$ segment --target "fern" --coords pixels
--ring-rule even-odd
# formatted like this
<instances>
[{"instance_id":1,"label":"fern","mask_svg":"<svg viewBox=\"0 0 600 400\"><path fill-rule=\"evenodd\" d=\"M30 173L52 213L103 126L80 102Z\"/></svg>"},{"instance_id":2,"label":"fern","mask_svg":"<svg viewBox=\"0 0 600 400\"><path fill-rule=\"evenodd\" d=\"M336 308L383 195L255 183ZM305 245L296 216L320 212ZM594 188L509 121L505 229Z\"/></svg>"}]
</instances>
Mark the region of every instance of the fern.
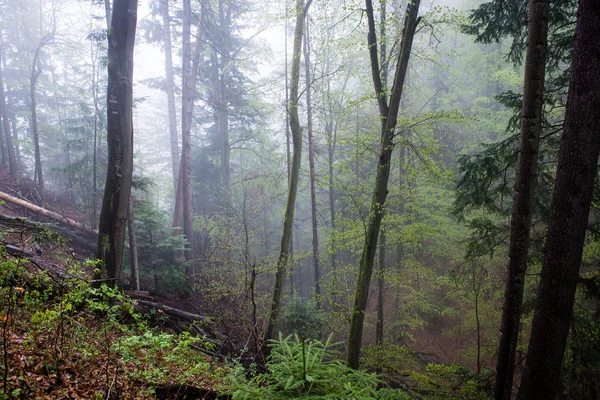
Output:
<instances>
[{"instance_id":1,"label":"fern","mask_svg":"<svg viewBox=\"0 0 600 400\"><path fill-rule=\"evenodd\" d=\"M259 375L248 382L234 382L233 400L264 399L284 399L288 398L311 399L354 399L359 400L366 399L411 399L405 392L378 389L384 382L375 374L350 369L338 358L339 354L334 349L335 345L331 341L331 336L324 342L317 340L306 340L296 335L292 335L285 338L280 334L278 340L273 340L271 344L271 355L267 365L269 372L263 375Z\"/></svg>"}]
</instances>

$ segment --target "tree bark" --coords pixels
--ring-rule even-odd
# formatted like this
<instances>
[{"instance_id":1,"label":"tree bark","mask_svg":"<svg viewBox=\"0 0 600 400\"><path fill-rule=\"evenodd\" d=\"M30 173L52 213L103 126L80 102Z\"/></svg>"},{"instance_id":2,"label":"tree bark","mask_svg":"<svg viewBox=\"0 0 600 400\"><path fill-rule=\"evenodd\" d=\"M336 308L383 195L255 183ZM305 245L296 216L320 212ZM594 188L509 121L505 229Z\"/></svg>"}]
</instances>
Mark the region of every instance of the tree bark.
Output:
<instances>
[{"instance_id":1,"label":"tree bark","mask_svg":"<svg viewBox=\"0 0 600 400\"><path fill-rule=\"evenodd\" d=\"M305 75L306 83L307 128L309 151L309 166L310 176L311 198L311 212L312 234L313 260L313 266L314 270L316 309L321 310L321 297L320 278L321 274L319 256L318 228L317 219L316 196L316 186L315 161L313 137L313 122L311 98L310 50L309 35L308 14L306 17L306 30L304 44Z\"/></svg>"},{"instance_id":2,"label":"tree bark","mask_svg":"<svg viewBox=\"0 0 600 400\"><path fill-rule=\"evenodd\" d=\"M378 281L377 313L376 330L376 344L380 353L382 350L384 334L384 299L385 281L384 277L386 260L386 234L385 229L382 229L381 236L381 242L379 252L379 258L378 263L379 269L377 273ZM381 362L377 362L377 373L382 374L382 367Z\"/></svg>"},{"instance_id":3,"label":"tree bark","mask_svg":"<svg viewBox=\"0 0 600 400\"><path fill-rule=\"evenodd\" d=\"M302 129L300 124L298 110L300 61L304 28L304 18L312 1L310 0L304 5L304 0L296 0L296 23L294 35L293 54L290 82L289 115L293 146L293 152L291 170L281 244L277 265L276 277L271 306L271 311L266 332L266 339L275 339L277 319L279 315L290 247L295 205L301 160L302 144Z\"/></svg>"},{"instance_id":4,"label":"tree bark","mask_svg":"<svg viewBox=\"0 0 600 400\"><path fill-rule=\"evenodd\" d=\"M191 9L190 0L183 0L183 7L182 84L182 146L180 170L181 178L181 198L183 221L183 231L187 241L184 251L185 258L188 263L187 273L191 289L194 290L194 278L195 272L193 262L194 258L193 239L192 202L191 188L192 182L191 157L191 127L195 97L197 69L200 53L201 22L203 17L199 17L198 33L196 39L193 60L191 56L190 29L191 23Z\"/></svg>"},{"instance_id":5,"label":"tree bark","mask_svg":"<svg viewBox=\"0 0 600 400\"><path fill-rule=\"evenodd\" d=\"M510 238L508 274L506 282L502 315L494 391L494 400L510 400L512 393L515 359L519 333L519 327L522 311L522 304L529 244L530 228L535 187L539 142L541 130L548 26L549 0L529 0L528 37L525 70L519 152L514 191Z\"/></svg>"},{"instance_id":6,"label":"tree bark","mask_svg":"<svg viewBox=\"0 0 600 400\"><path fill-rule=\"evenodd\" d=\"M580 0L579 5L570 83L557 169L556 181L552 199L544 260L524 373L518 395L519 400L540 399L555 399L560 381L560 371L573 310L574 300L593 191L594 181L597 176L598 156L600 152L600 79L600 0Z\"/></svg>"},{"instance_id":7,"label":"tree bark","mask_svg":"<svg viewBox=\"0 0 600 400\"><path fill-rule=\"evenodd\" d=\"M139 268L137 247L135 229L135 222L133 206L133 198L131 195L128 207L128 216L127 227L129 242L130 261L131 277L131 284L130 282L131 289L138 291L140 290L139 275Z\"/></svg>"},{"instance_id":8,"label":"tree bark","mask_svg":"<svg viewBox=\"0 0 600 400\"><path fill-rule=\"evenodd\" d=\"M366 0L366 5L369 28L368 42L373 80L383 126L380 151L368 223L365 234L365 240L359 266L359 272L349 332L347 362L350 367L356 370L359 366L360 350L362 339L363 324L374 260L377 247L377 242L387 196L391 157L398 111L414 36L418 20L419 0L408 4L402 33L402 41L397 62L393 88L388 106L380 74L372 0Z\"/></svg>"},{"instance_id":9,"label":"tree bark","mask_svg":"<svg viewBox=\"0 0 600 400\"><path fill-rule=\"evenodd\" d=\"M168 108L171 155L173 181L174 189L177 189L179 170L179 148L177 126L177 122L174 89L174 74L172 56L172 48L169 9L169 1L160 1L160 9L162 16L164 41L163 39L165 55L166 89Z\"/></svg>"},{"instance_id":10,"label":"tree bark","mask_svg":"<svg viewBox=\"0 0 600 400\"><path fill-rule=\"evenodd\" d=\"M385 229L382 229L379 250L379 258L378 263L379 269L377 275L377 284L378 288L377 305L376 336L376 343L379 355L382 350L384 331L384 293L385 283L384 274L386 266L386 234ZM382 89L387 90L387 84L389 65L387 59L386 14L386 1L380 2L380 42L379 46L380 54L380 58L382 61L381 75L382 85ZM377 373L382 374L382 367L381 362L377 362ZM385 125L381 127L385 130Z\"/></svg>"},{"instance_id":11,"label":"tree bark","mask_svg":"<svg viewBox=\"0 0 600 400\"><path fill-rule=\"evenodd\" d=\"M108 167L101 214L100 218L97 257L102 263L100 267L100 274L96 274L98 279L106 280L113 287L120 276L130 193L133 165L133 128L132 113L133 95L132 91L133 75L133 55L137 17L137 0L115 0L108 37L108 67L107 114Z\"/></svg>"},{"instance_id":12,"label":"tree bark","mask_svg":"<svg viewBox=\"0 0 600 400\"><path fill-rule=\"evenodd\" d=\"M191 124L194 98L193 94L194 90L191 63L190 27L191 9L190 0L183 0L183 26L182 49L182 145L181 160L182 186L181 191L182 201L183 231L187 241L184 251L185 258L188 263L187 272L191 287L194 287L193 278L194 273L193 264L193 229L191 195Z\"/></svg>"},{"instance_id":13,"label":"tree bark","mask_svg":"<svg viewBox=\"0 0 600 400\"><path fill-rule=\"evenodd\" d=\"M40 198L44 199L44 183L41 159L39 139L37 113L36 95L35 95L37 79L41 73L41 69L39 67L39 59L42 43L40 43L36 48L34 58L32 63L30 79L30 88L31 126L32 135L34 140L34 151L35 165L34 182L37 182Z\"/></svg>"},{"instance_id":14,"label":"tree bark","mask_svg":"<svg viewBox=\"0 0 600 400\"><path fill-rule=\"evenodd\" d=\"M8 117L6 101L3 80L2 66L3 62L2 60L3 56L2 48L2 44L0 41L0 116L2 119L9 164L9 174L11 179L15 180L17 177L17 165L14 146L12 140L11 131Z\"/></svg>"}]
</instances>

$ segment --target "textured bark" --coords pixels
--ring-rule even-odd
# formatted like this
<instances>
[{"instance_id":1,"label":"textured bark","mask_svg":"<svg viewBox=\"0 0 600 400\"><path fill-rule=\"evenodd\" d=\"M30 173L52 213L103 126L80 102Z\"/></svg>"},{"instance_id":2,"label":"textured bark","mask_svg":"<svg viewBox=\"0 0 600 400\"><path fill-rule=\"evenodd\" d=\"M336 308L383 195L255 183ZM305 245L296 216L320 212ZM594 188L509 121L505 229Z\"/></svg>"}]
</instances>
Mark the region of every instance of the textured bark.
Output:
<instances>
[{"instance_id":1,"label":"textured bark","mask_svg":"<svg viewBox=\"0 0 600 400\"><path fill-rule=\"evenodd\" d=\"M555 399L560 381L560 371L573 310L574 300L593 191L594 181L597 175L598 157L600 150L600 82L600 0L580 0L579 5L570 83L557 169L555 188L553 192L544 260L524 373L518 395L519 400L540 399Z\"/></svg>"},{"instance_id":2,"label":"textured bark","mask_svg":"<svg viewBox=\"0 0 600 400\"><path fill-rule=\"evenodd\" d=\"M97 257L102 263L98 278L106 280L112 287L120 277L133 167L133 135L132 108L133 54L137 17L137 0L115 0L108 37L108 69L107 114L108 166L102 209L100 217Z\"/></svg>"},{"instance_id":3,"label":"textured bark","mask_svg":"<svg viewBox=\"0 0 600 400\"><path fill-rule=\"evenodd\" d=\"M174 74L172 56L172 50L169 8L169 1L160 1L160 10L162 15L163 31L163 42L165 53L166 90L168 106L169 126L171 157L173 180L174 189L177 189L179 170L179 149L176 112Z\"/></svg>"},{"instance_id":4,"label":"textured bark","mask_svg":"<svg viewBox=\"0 0 600 400\"><path fill-rule=\"evenodd\" d=\"M369 34L368 38L372 75L382 121L382 130L381 145L370 211L362 253L359 264L359 272L349 332L347 362L350 368L357 369L359 365L360 352L364 319L377 244L387 194L394 135L397 121L397 116L413 40L418 20L418 13L420 0L416 0L408 5L402 33L402 40L397 62L393 87L389 105L387 104L381 79L377 51L377 43L373 11L372 0L366 0L366 5L369 28Z\"/></svg>"},{"instance_id":5,"label":"textured bark","mask_svg":"<svg viewBox=\"0 0 600 400\"><path fill-rule=\"evenodd\" d=\"M318 231L316 200L316 182L313 135L313 121L311 97L310 49L309 36L308 14L306 17L306 30L304 44L305 75L307 88L306 93L307 121L307 128L309 152L309 161L311 200L312 247L313 249L313 265L314 273L316 306L317 310L321 310L321 298L320 279L321 273L320 269Z\"/></svg>"},{"instance_id":6,"label":"textured bark","mask_svg":"<svg viewBox=\"0 0 600 400\"><path fill-rule=\"evenodd\" d=\"M131 277L131 289L138 291L140 290L139 275L139 270L138 257L136 237L135 230L135 221L133 209L133 197L130 197L128 208L128 222L127 227L129 242L130 261Z\"/></svg>"},{"instance_id":7,"label":"textured bark","mask_svg":"<svg viewBox=\"0 0 600 400\"><path fill-rule=\"evenodd\" d=\"M510 237L508 275L506 281L497 360L494 393L494 400L510 400L512 393L515 359L518 341L527 259L536 176L539 142L541 128L548 26L549 0L529 0L528 36L525 68L518 162L514 190Z\"/></svg>"},{"instance_id":8,"label":"textured bark","mask_svg":"<svg viewBox=\"0 0 600 400\"><path fill-rule=\"evenodd\" d=\"M17 165L14 146L12 140L11 130L8 117L6 101L4 89L2 69L2 60L3 56L1 42L0 45L0 116L2 119L9 164L9 173L12 180L17 179Z\"/></svg>"},{"instance_id":9,"label":"textured bark","mask_svg":"<svg viewBox=\"0 0 600 400\"><path fill-rule=\"evenodd\" d=\"M377 284L378 288L377 305L376 336L376 344L380 352L383 345L384 327L384 314L383 310L384 304L384 290L385 284L384 273L386 265L386 234L385 229L381 229L381 234L378 263L379 269L377 275ZM380 58L382 61L381 76L383 89L387 90L388 67L387 56L386 21L386 1L381 1L380 6ZM378 375L382 373L382 367L379 361L376 366ZM381 128L385 130L385 124ZM381 134L385 134L384 130Z\"/></svg>"},{"instance_id":10,"label":"textured bark","mask_svg":"<svg viewBox=\"0 0 600 400\"><path fill-rule=\"evenodd\" d=\"M302 39L304 32L304 18L312 0L308 1L305 6L303 0L296 0L296 24L294 33L293 56L290 81L289 115L290 129L292 134L293 150L292 163L283 229L280 251L277 263L277 269L270 314L266 334L266 339L275 339L276 335L275 329L280 310L289 253L295 205L301 160L302 144L302 129L300 123L298 111L300 61L302 45Z\"/></svg>"}]
</instances>

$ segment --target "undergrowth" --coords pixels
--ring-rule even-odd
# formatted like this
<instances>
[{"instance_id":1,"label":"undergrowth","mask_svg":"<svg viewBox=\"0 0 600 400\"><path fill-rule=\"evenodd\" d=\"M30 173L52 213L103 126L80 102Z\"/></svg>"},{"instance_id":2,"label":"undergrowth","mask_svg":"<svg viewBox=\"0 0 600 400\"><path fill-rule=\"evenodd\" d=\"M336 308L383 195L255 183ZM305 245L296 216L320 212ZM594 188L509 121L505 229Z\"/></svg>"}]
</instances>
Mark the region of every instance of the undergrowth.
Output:
<instances>
[{"instance_id":1,"label":"undergrowth","mask_svg":"<svg viewBox=\"0 0 600 400\"><path fill-rule=\"evenodd\" d=\"M187 334L172 335L151 327L147 317L135 311L135 302L116 288L90 286L86 270L95 265L82 266L71 261L65 274L51 274L26 260L10 256L0 247L0 394L0 399L152 399L158 387L191 387L223 395L234 400L265 399L355 399L405 400L413 398L442 399L460 396L464 398L487 398L477 378L469 369L456 366L430 366L421 374L415 372L415 365L410 364L410 351L405 348L386 348L383 355L366 349L363 362L410 375L412 389L389 389L379 374L348 368L331 340L307 340L297 335L283 337L271 342L267 373L254 375L251 369L234 362L225 364L209 357L197 350L198 345L212 351L210 341Z\"/></svg>"},{"instance_id":2,"label":"undergrowth","mask_svg":"<svg viewBox=\"0 0 600 400\"><path fill-rule=\"evenodd\" d=\"M204 341L186 334L172 335L150 328L145 317L134 310L134 302L118 290L103 286L95 289L84 278L81 267L73 263L62 279L50 275L45 271L34 269L27 261L11 257L0 249L0 320L2 339L2 353L0 399L20 398L87 399L117 398L124 399L154 399L154 388L159 385L186 384L209 390L222 383L229 370L191 347L192 344L203 345Z\"/></svg>"}]
</instances>

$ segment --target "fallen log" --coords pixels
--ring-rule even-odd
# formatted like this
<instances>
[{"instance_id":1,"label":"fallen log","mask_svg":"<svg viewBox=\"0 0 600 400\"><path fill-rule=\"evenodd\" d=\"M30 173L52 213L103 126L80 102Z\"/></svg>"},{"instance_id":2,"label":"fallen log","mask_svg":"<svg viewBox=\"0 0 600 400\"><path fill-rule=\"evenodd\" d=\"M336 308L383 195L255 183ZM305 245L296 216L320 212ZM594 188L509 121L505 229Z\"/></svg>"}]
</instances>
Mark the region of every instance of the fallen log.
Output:
<instances>
[{"instance_id":1,"label":"fallen log","mask_svg":"<svg viewBox=\"0 0 600 400\"><path fill-rule=\"evenodd\" d=\"M139 299L134 300L140 305L153 308L160 309L166 314L174 316L180 319L183 319L189 322L195 322L199 321L205 323L211 321L204 316L188 312L158 303L153 302Z\"/></svg>"},{"instance_id":2,"label":"fallen log","mask_svg":"<svg viewBox=\"0 0 600 400\"><path fill-rule=\"evenodd\" d=\"M45 227L54 231L65 238L69 239L74 244L88 251L95 252L97 244L97 235L93 232L73 230L60 225L47 223L30 221L24 218L18 217L13 217L2 215L0 213L0 223L8 227L18 228L39 229L41 224Z\"/></svg>"},{"instance_id":3,"label":"fallen log","mask_svg":"<svg viewBox=\"0 0 600 400\"><path fill-rule=\"evenodd\" d=\"M137 306L142 308L160 310L169 320L169 326L177 335L185 331L195 334L204 338L202 339L214 346L211 350L207 349L203 349L204 345L199 346L193 345L191 346L204 352L209 355L224 358L225 356L221 353L225 345L228 341L227 337L221 332L219 332L217 324L206 317L201 315L192 313L178 309L162 304L150 301L140 299L137 295L129 296L134 299Z\"/></svg>"},{"instance_id":4,"label":"fallen log","mask_svg":"<svg viewBox=\"0 0 600 400\"><path fill-rule=\"evenodd\" d=\"M36 266L40 269L48 272L55 275L60 278L71 278L71 275L67 274L64 270L58 267L39 258L32 252L7 243L2 242L2 245L7 253L13 256L22 258L30 262Z\"/></svg>"},{"instance_id":5,"label":"fallen log","mask_svg":"<svg viewBox=\"0 0 600 400\"><path fill-rule=\"evenodd\" d=\"M94 235L97 237L99 231L91 229L87 227L83 224L74 220L26 201L19 199L4 192L0 192L0 199L26 208L32 211L44 216L52 219L62 224L64 224L90 235Z\"/></svg>"}]
</instances>

